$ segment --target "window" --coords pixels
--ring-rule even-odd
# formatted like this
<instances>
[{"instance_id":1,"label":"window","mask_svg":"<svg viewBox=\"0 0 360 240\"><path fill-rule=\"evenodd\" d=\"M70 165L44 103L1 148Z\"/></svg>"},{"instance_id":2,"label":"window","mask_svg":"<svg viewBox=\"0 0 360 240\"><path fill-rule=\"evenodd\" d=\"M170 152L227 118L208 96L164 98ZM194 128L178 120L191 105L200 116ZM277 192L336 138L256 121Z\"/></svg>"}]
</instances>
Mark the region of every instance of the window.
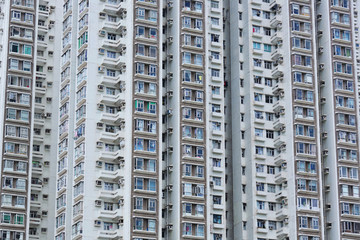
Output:
<instances>
[{"instance_id":1,"label":"window","mask_svg":"<svg viewBox=\"0 0 360 240\"><path fill-rule=\"evenodd\" d=\"M267 44L264 44L264 51L267 52L271 52L271 45Z\"/></svg>"},{"instance_id":2,"label":"window","mask_svg":"<svg viewBox=\"0 0 360 240\"><path fill-rule=\"evenodd\" d=\"M261 50L261 43L255 42L253 42L253 48L259 50Z\"/></svg>"}]
</instances>

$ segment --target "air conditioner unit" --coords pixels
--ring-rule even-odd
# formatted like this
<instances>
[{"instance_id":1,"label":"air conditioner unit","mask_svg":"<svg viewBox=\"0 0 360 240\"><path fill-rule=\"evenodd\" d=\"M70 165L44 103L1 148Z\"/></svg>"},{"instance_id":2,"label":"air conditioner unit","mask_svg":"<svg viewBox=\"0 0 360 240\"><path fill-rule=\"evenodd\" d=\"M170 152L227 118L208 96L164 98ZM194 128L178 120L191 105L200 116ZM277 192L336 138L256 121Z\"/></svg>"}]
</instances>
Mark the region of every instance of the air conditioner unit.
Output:
<instances>
[{"instance_id":1,"label":"air conditioner unit","mask_svg":"<svg viewBox=\"0 0 360 240\"><path fill-rule=\"evenodd\" d=\"M102 181L98 180L96 180L96 184L95 182L96 187L101 187L102 185Z\"/></svg>"},{"instance_id":2,"label":"air conditioner unit","mask_svg":"<svg viewBox=\"0 0 360 240\"><path fill-rule=\"evenodd\" d=\"M120 206L123 206L124 204L124 199L120 198L122 199L119 199L119 202L118 202Z\"/></svg>"},{"instance_id":3,"label":"air conditioner unit","mask_svg":"<svg viewBox=\"0 0 360 240\"><path fill-rule=\"evenodd\" d=\"M173 61L173 54L169 54L167 57L168 62L169 61Z\"/></svg>"},{"instance_id":4,"label":"air conditioner unit","mask_svg":"<svg viewBox=\"0 0 360 240\"><path fill-rule=\"evenodd\" d=\"M322 121L326 121L327 117L324 113L322 116L321 114L321 119Z\"/></svg>"},{"instance_id":5,"label":"air conditioner unit","mask_svg":"<svg viewBox=\"0 0 360 240\"><path fill-rule=\"evenodd\" d=\"M173 152L173 148L174 147L170 146L167 148L169 153L172 153Z\"/></svg>"},{"instance_id":6,"label":"air conditioner unit","mask_svg":"<svg viewBox=\"0 0 360 240\"><path fill-rule=\"evenodd\" d=\"M103 124L104 125L102 122L98 122L97 124L97 128L103 128Z\"/></svg>"},{"instance_id":7,"label":"air conditioner unit","mask_svg":"<svg viewBox=\"0 0 360 240\"><path fill-rule=\"evenodd\" d=\"M173 79L173 72L169 72L168 74L167 72L167 77L169 80Z\"/></svg>"},{"instance_id":8,"label":"air conditioner unit","mask_svg":"<svg viewBox=\"0 0 360 240\"><path fill-rule=\"evenodd\" d=\"M328 154L328 150L326 149L324 150L323 150L322 154L323 152L323 156L327 156Z\"/></svg>"},{"instance_id":9,"label":"air conditioner unit","mask_svg":"<svg viewBox=\"0 0 360 240\"><path fill-rule=\"evenodd\" d=\"M100 18L103 19L106 17L106 13L102 12L100 12L99 15Z\"/></svg>"},{"instance_id":10,"label":"air conditioner unit","mask_svg":"<svg viewBox=\"0 0 360 240\"><path fill-rule=\"evenodd\" d=\"M167 185L167 189L168 191L172 191L173 190L173 186L174 185L171 184Z\"/></svg>"},{"instance_id":11,"label":"air conditioner unit","mask_svg":"<svg viewBox=\"0 0 360 240\"><path fill-rule=\"evenodd\" d=\"M168 25L171 26L173 25L173 19L171 18L167 20Z\"/></svg>"},{"instance_id":12,"label":"air conditioner unit","mask_svg":"<svg viewBox=\"0 0 360 240\"><path fill-rule=\"evenodd\" d=\"M214 186L214 182L212 181L210 181L210 187L213 187Z\"/></svg>"},{"instance_id":13,"label":"air conditioner unit","mask_svg":"<svg viewBox=\"0 0 360 240\"><path fill-rule=\"evenodd\" d=\"M102 200L95 200L95 206L97 207L101 207L102 202L100 201Z\"/></svg>"},{"instance_id":14,"label":"air conditioner unit","mask_svg":"<svg viewBox=\"0 0 360 240\"><path fill-rule=\"evenodd\" d=\"M327 134L328 136L327 132L323 132L322 134L322 138L327 138Z\"/></svg>"},{"instance_id":15,"label":"air conditioner unit","mask_svg":"<svg viewBox=\"0 0 360 240\"><path fill-rule=\"evenodd\" d=\"M170 126L167 130L168 135L169 134L172 134L173 132L173 128L171 127Z\"/></svg>"},{"instance_id":16,"label":"air conditioner unit","mask_svg":"<svg viewBox=\"0 0 360 240\"><path fill-rule=\"evenodd\" d=\"M122 218L120 218L118 223L121 225L125 224L124 223L124 219Z\"/></svg>"},{"instance_id":17,"label":"air conditioner unit","mask_svg":"<svg viewBox=\"0 0 360 240\"><path fill-rule=\"evenodd\" d=\"M331 209L331 205L332 204L328 203L325 205L326 209L326 210L330 210Z\"/></svg>"},{"instance_id":18,"label":"air conditioner unit","mask_svg":"<svg viewBox=\"0 0 360 240\"><path fill-rule=\"evenodd\" d=\"M322 19L322 15L320 14L317 15L317 20L321 20Z\"/></svg>"},{"instance_id":19,"label":"air conditioner unit","mask_svg":"<svg viewBox=\"0 0 360 240\"><path fill-rule=\"evenodd\" d=\"M173 230L173 224L168 224L167 227L168 230Z\"/></svg>"},{"instance_id":20,"label":"air conditioner unit","mask_svg":"<svg viewBox=\"0 0 360 240\"><path fill-rule=\"evenodd\" d=\"M103 163L102 161L96 161L96 167L102 167Z\"/></svg>"},{"instance_id":21,"label":"air conditioner unit","mask_svg":"<svg viewBox=\"0 0 360 240\"><path fill-rule=\"evenodd\" d=\"M325 82L326 84L325 80L321 80L320 82L320 86L325 86Z\"/></svg>"},{"instance_id":22,"label":"air conditioner unit","mask_svg":"<svg viewBox=\"0 0 360 240\"><path fill-rule=\"evenodd\" d=\"M97 88L98 88L99 91L103 91L104 89L104 85L99 84Z\"/></svg>"},{"instance_id":23,"label":"air conditioner unit","mask_svg":"<svg viewBox=\"0 0 360 240\"><path fill-rule=\"evenodd\" d=\"M320 54L323 53L324 49L323 47L319 47L318 51Z\"/></svg>"},{"instance_id":24,"label":"air conditioner unit","mask_svg":"<svg viewBox=\"0 0 360 240\"><path fill-rule=\"evenodd\" d=\"M331 222L327 222L326 224L326 228L332 228L332 223Z\"/></svg>"},{"instance_id":25,"label":"air conditioner unit","mask_svg":"<svg viewBox=\"0 0 360 240\"><path fill-rule=\"evenodd\" d=\"M47 102L51 102L52 100L52 98L51 97L47 97L46 100Z\"/></svg>"},{"instance_id":26,"label":"air conditioner unit","mask_svg":"<svg viewBox=\"0 0 360 240\"><path fill-rule=\"evenodd\" d=\"M170 10L173 6L173 1L172 0L168 0L168 1L167 5Z\"/></svg>"},{"instance_id":27,"label":"air conditioner unit","mask_svg":"<svg viewBox=\"0 0 360 240\"><path fill-rule=\"evenodd\" d=\"M317 32L318 36L320 36L324 33L322 32L324 31L320 30Z\"/></svg>"},{"instance_id":28,"label":"air conditioner unit","mask_svg":"<svg viewBox=\"0 0 360 240\"><path fill-rule=\"evenodd\" d=\"M285 218L284 221L285 224L288 224L289 223L289 219L287 218Z\"/></svg>"},{"instance_id":29,"label":"air conditioner unit","mask_svg":"<svg viewBox=\"0 0 360 240\"><path fill-rule=\"evenodd\" d=\"M324 174L329 174L330 171L328 167L324 168Z\"/></svg>"},{"instance_id":30,"label":"air conditioner unit","mask_svg":"<svg viewBox=\"0 0 360 240\"><path fill-rule=\"evenodd\" d=\"M322 63L323 64L319 64L319 70L323 70L325 65Z\"/></svg>"},{"instance_id":31,"label":"air conditioner unit","mask_svg":"<svg viewBox=\"0 0 360 240\"><path fill-rule=\"evenodd\" d=\"M328 192L330 191L330 185L325 185L325 191Z\"/></svg>"},{"instance_id":32,"label":"air conditioner unit","mask_svg":"<svg viewBox=\"0 0 360 240\"><path fill-rule=\"evenodd\" d=\"M282 199L281 203L284 205L287 205L288 203L288 199Z\"/></svg>"},{"instance_id":33,"label":"air conditioner unit","mask_svg":"<svg viewBox=\"0 0 360 240\"><path fill-rule=\"evenodd\" d=\"M269 226L269 230L273 230L273 226Z\"/></svg>"},{"instance_id":34,"label":"air conditioner unit","mask_svg":"<svg viewBox=\"0 0 360 240\"><path fill-rule=\"evenodd\" d=\"M52 114L50 113L46 113L45 117L46 115L46 118L51 118Z\"/></svg>"},{"instance_id":35,"label":"air conditioner unit","mask_svg":"<svg viewBox=\"0 0 360 240\"><path fill-rule=\"evenodd\" d=\"M173 170L173 165L169 165L168 168L167 166L168 172L172 172Z\"/></svg>"},{"instance_id":36,"label":"air conditioner unit","mask_svg":"<svg viewBox=\"0 0 360 240\"><path fill-rule=\"evenodd\" d=\"M98 72L104 72L105 68L106 67L100 66L98 68Z\"/></svg>"},{"instance_id":37,"label":"air conditioner unit","mask_svg":"<svg viewBox=\"0 0 360 240\"><path fill-rule=\"evenodd\" d=\"M172 113L172 109L168 109L166 112L166 115L172 116L173 112Z\"/></svg>"},{"instance_id":38,"label":"air conditioner unit","mask_svg":"<svg viewBox=\"0 0 360 240\"><path fill-rule=\"evenodd\" d=\"M322 97L320 101L321 103L325 103L326 102L326 98L324 97Z\"/></svg>"},{"instance_id":39,"label":"air conditioner unit","mask_svg":"<svg viewBox=\"0 0 360 240\"><path fill-rule=\"evenodd\" d=\"M173 210L173 204L169 203L167 206L167 207L169 211Z\"/></svg>"},{"instance_id":40,"label":"air conditioner unit","mask_svg":"<svg viewBox=\"0 0 360 240\"><path fill-rule=\"evenodd\" d=\"M124 186L125 180L124 178L121 178L118 182L119 185Z\"/></svg>"},{"instance_id":41,"label":"air conditioner unit","mask_svg":"<svg viewBox=\"0 0 360 240\"><path fill-rule=\"evenodd\" d=\"M53 71L53 66L48 66L47 70L50 72Z\"/></svg>"},{"instance_id":42,"label":"air conditioner unit","mask_svg":"<svg viewBox=\"0 0 360 240\"><path fill-rule=\"evenodd\" d=\"M167 38L167 40L169 44L173 43L173 37L171 36Z\"/></svg>"},{"instance_id":43,"label":"air conditioner unit","mask_svg":"<svg viewBox=\"0 0 360 240\"><path fill-rule=\"evenodd\" d=\"M121 160L123 161L120 161L119 167L122 168L125 166L125 161Z\"/></svg>"},{"instance_id":44,"label":"air conditioner unit","mask_svg":"<svg viewBox=\"0 0 360 240\"><path fill-rule=\"evenodd\" d=\"M173 90L169 90L167 93L168 96L171 97L173 96Z\"/></svg>"},{"instance_id":45,"label":"air conditioner unit","mask_svg":"<svg viewBox=\"0 0 360 240\"><path fill-rule=\"evenodd\" d=\"M209 56L209 57L210 62L213 58L213 56Z\"/></svg>"},{"instance_id":46,"label":"air conditioner unit","mask_svg":"<svg viewBox=\"0 0 360 240\"><path fill-rule=\"evenodd\" d=\"M50 162L49 161L45 161L44 164L44 166L49 166L50 164Z\"/></svg>"},{"instance_id":47,"label":"air conditioner unit","mask_svg":"<svg viewBox=\"0 0 360 240\"><path fill-rule=\"evenodd\" d=\"M51 133L51 129L45 129L45 134L50 134Z\"/></svg>"},{"instance_id":48,"label":"air conditioner unit","mask_svg":"<svg viewBox=\"0 0 360 240\"><path fill-rule=\"evenodd\" d=\"M103 146L103 142L99 141L97 142L96 143L96 147L102 147Z\"/></svg>"},{"instance_id":49,"label":"air conditioner unit","mask_svg":"<svg viewBox=\"0 0 360 240\"><path fill-rule=\"evenodd\" d=\"M98 51L100 55L104 55L105 51L105 49L103 48L99 48Z\"/></svg>"},{"instance_id":50,"label":"air conditioner unit","mask_svg":"<svg viewBox=\"0 0 360 240\"><path fill-rule=\"evenodd\" d=\"M98 104L98 109L101 110L104 108L104 104Z\"/></svg>"},{"instance_id":51,"label":"air conditioner unit","mask_svg":"<svg viewBox=\"0 0 360 240\"><path fill-rule=\"evenodd\" d=\"M99 220L95 220L94 222L94 226L99 227L101 225L101 221Z\"/></svg>"},{"instance_id":52,"label":"air conditioner unit","mask_svg":"<svg viewBox=\"0 0 360 240\"><path fill-rule=\"evenodd\" d=\"M105 36L106 35L106 31L103 30L99 30L99 36Z\"/></svg>"}]
</instances>

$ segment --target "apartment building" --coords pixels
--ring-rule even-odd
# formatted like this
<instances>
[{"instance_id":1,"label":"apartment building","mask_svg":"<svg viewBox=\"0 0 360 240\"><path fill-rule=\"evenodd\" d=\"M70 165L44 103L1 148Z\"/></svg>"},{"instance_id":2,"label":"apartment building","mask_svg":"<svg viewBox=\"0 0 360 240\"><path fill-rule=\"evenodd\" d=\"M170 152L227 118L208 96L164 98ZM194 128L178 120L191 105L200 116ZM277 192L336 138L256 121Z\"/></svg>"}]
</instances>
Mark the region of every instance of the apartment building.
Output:
<instances>
[{"instance_id":1,"label":"apartment building","mask_svg":"<svg viewBox=\"0 0 360 240\"><path fill-rule=\"evenodd\" d=\"M19 239L123 239L144 240L167 239L292 239L305 240L338 239L351 240L360 238L358 111L359 40L358 35L358 2L347 0L250 0L125 0L16 0L0 1L0 52L2 61L0 67L0 141L1 159L0 238L8 240Z\"/></svg>"},{"instance_id":2,"label":"apartment building","mask_svg":"<svg viewBox=\"0 0 360 240\"><path fill-rule=\"evenodd\" d=\"M163 76L164 80L163 87L165 107L163 126L163 132L164 152L163 161L164 178L163 185L165 197L163 206L166 207L164 239L188 239L192 238L207 239L221 239L225 237L226 218L225 213L225 180L224 144L224 101L223 97L224 83L222 79L223 73L223 52L222 48L223 36L222 1L186 1L168 1L165 12L164 31L164 45L163 62L164 66Z\"/></svg>"},{"instance_id":3,"label":"apartment building","mask_svg":"<svg viewBox=\"0 0 360 240\"><path fill-rule=\"evenodd\" d=\"M44 239L52 238L54 229L50 220L54 218L53 206L55 198L54 192L51 186L55 184L54 176L55 172L52 168L57 163L51 162L51 158L55 153L55 147L51 143L57 140L50 132L57 127L56 117L52 117L53 100L58 101L52 90L58 85L54 78L60 72L53 68L57 60L57 53L54 53L54 8L44 1L24 0L0 1L1 11L1 54L2 58L1 69L1 146L1 210L0 233L1 239Z\"/></svg>"},{"instance_id":4,"label":"apartment building","mask_svg":"<svg viewBox=\"0 0 360 240\"><path fill-rule=\"evenodd\" d=\"M359 238L358 210L359 206L358 149L358 118L356 73L354 57L355 51L359 47L358 43L357 5L351 1L255 1L230 1L230 36L226 43L231 45L231 89L232 159L234 235L246 239L354 239ZM238 160L233 156L242 156Z\"/></svg>"}]
</instances>

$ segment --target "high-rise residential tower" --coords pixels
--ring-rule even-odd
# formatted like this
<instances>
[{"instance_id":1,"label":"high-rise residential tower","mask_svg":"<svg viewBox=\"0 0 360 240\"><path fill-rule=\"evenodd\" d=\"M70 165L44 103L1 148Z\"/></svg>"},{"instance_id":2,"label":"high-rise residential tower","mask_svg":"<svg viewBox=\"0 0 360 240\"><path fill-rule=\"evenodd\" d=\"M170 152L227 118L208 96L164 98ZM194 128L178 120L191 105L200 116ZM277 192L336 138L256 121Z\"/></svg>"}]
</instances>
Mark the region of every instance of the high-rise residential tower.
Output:
<instances>
[{"instance_id":1,"label":"high-rise residential tower","mask_svg":"<svg viewBox=\"0 0 360 240\"><path fill-rule=\"evenodd\" d=\"M233 219L234 238L255 239L297 239L304 240L333 239L359 239L359 207L358 114L357 100L358 92L354 57L358 30L356 26L357 7L355 2L344 0L320 1L255 1L230 1L230 36L227 42L231 47L231 105L232 143Z\"/></svg>"},{"instance_id":2,"label":"high-rise residential tower","mask_svg":"<svg viewBox=\"0 0 360 240\"><path fill-rule=\"evenodd\" d=\"M47 1L21 0L14 0L10 1L1 1L1 79L1 135L1 191L1 214L0 239L48 239L53 237L54 225L51 220L54 216L54 210L55 192L53 188L55 181L54 177L56 162L53 161L56 151L55 143L57 128L56 113L53 108L58 99L55 90L59 82L55 80L60 71L53 66L58 64L59 54L54 51L55 45L55 23L54 6Z\"/></svg>"},{"instance_id":3,"label":"high-rise residential tower","mask_svg":"<svg viewBox=\"0 0 360 240\"><path fill-rule=\"evenodd\" d=\"M123 239L127 240L184 239L222 240L227 239L290 239L305 240L336 239L351 240L360 239L358 85L360 60L358 31L359 3L353 0L139 0L0 0L0 65L0 178L0 239L11 240Z\"/></svg>"}]
</instances>

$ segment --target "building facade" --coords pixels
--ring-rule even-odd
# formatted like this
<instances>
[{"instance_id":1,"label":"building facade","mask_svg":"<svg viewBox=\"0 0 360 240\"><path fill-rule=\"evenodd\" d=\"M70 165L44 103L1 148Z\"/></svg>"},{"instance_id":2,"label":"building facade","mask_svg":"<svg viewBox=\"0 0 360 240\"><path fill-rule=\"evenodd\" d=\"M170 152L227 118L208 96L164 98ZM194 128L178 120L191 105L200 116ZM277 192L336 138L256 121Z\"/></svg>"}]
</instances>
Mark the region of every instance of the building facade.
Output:
<instances>
[{"instance_id":1,"label":"building facade","mask_svg":"<svg viewBox=\"0 0 360 240\"><path fill-rule=\"evenodd\" d=\"M360 238L358 103L359 55L358 2L347 0L322 1L318 0L226 0L97 0L10 0L0 2L1 41L0 90L0 145L1 159L0 238L5 240L44 239L123 239L144 240L167 239L205 239L210 240L233 239L292 239L305 240L338 239L351 240Z\"/></svg>"}]
</instances>

